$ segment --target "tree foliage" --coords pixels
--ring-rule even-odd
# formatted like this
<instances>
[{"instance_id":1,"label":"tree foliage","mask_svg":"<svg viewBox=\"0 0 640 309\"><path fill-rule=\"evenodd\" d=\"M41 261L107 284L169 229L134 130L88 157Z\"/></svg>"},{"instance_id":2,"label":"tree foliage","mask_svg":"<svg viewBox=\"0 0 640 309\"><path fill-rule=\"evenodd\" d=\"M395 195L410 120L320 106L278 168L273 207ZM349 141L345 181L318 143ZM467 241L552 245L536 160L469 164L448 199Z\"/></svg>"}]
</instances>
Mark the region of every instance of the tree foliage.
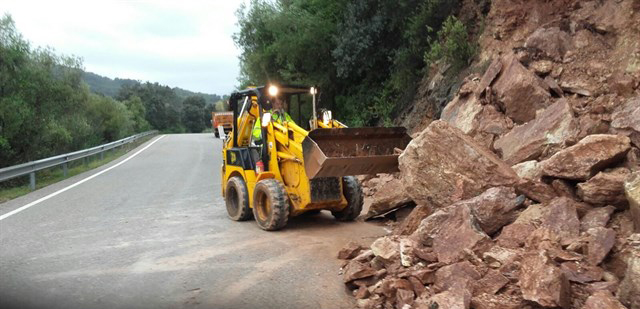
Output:
<instances>
[{"instance_id":1,"label":"tree foliage","mask_svg":"<svg viewBox=\"0 0 640 309\"><path fill-rule=\"evenodd\" d=\"M51 48L33 48L17 30L14 22L8 14L0 18L0 167L8 166L54 155L86 148L118 139L153 128L166 131L179 132L185 131L182 121L183 100L172 88L154 83L125 82L119 90L117 98L92 93L83 79L82 63L79 58L57 55ZM199 126L189 128L194 132L200 132L204 126L204 100L200 97L197 104L190 104L189 113L198 114ZM187 116L185 120L192 121Z\"/></svg>"},{"instance_id":2,"label":"tree foliage","mask_svg":"<svg viewBox=\"0 0 640 309\"><path fill-rule=\"evenodd\" d=\"M234 40L241 50L241 71L240 86L264 84L268 82L295 83L318 85L322 91L321 104L336 111L336 115L351 125L388 125L396 112L413 98L418 82L423 75L426 64L424 55L431 50L431 45L442 42L437 35L448 16L454 15L459 8L459 0L354 0L350 1L314 0L254 0L240 8L237 15L240 29L234 36ZM467 40L458 35L460 28L454 23L455 39Z\"/></svg>"},{"instance_id":3,"label":"tree foliage","mask_svg":"<svg viewBox=\"0 0 640 309\"><path fill-rule=\"evenodd\" d=\"M202 120L206 117L206 112L205 107L206 103L204 98L200 96L190 96L183 101L182 106L182 122L188 131L192 133L197 133L202 132L205 128L206 123ZM211 117L209 113L209 118Z\"/></svg>"}]
</instances>

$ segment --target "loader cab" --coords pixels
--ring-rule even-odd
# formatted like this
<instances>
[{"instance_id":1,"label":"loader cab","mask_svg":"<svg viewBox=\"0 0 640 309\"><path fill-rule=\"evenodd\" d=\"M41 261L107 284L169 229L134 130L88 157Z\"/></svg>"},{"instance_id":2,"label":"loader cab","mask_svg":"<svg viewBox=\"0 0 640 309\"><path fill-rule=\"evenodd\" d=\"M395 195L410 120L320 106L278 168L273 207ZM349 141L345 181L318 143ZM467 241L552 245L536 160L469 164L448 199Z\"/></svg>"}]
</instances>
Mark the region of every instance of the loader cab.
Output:
<instances>
[{"instance_id":1,"label":"loader cab","mask_svg":"<svg viewBox=\"0 0 640 309\"><path fill-rule=\"evenodd\" d=\"M233 129L228 141L231 150L239 152L236 158L247 158L242 166L248 169L255 169L257 161L269 162L269 153L267 148L260 145L255 145L252 141L252 131L256 121L263 119L264 114L272 110L276 104L276 100L282 102L284 110L291 116L292 120L302 128L308 130L310 126L309 119L313 117L314 99L317 92L316 88L297 85L285 85L279 86L273 84L265 86L253 87L232 93L229 100L230 107L233 112ZM263 126L261 134L263 138L268 134Z\"/></svg>"}]
</instances>

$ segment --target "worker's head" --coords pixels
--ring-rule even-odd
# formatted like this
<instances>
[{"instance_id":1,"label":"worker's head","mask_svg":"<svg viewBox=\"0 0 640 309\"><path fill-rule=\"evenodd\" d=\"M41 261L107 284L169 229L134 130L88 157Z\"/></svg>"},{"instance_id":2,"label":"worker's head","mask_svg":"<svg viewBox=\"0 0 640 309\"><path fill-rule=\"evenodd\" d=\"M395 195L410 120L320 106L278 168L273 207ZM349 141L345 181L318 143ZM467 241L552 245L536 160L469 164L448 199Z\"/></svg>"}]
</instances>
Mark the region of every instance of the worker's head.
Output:
<instances>
[{"instance_id":1,"label":"worker's head","mask_svg":"<svg viewBox=\"0 0 640 309\"><path fill-rule=\"evenodd\" d=\"M277 96L272 99L272 103L273 109L277 109L275 110L282 109L286 109L287 106L286 101L282 96Z\"/></svg>"}]
</instances>

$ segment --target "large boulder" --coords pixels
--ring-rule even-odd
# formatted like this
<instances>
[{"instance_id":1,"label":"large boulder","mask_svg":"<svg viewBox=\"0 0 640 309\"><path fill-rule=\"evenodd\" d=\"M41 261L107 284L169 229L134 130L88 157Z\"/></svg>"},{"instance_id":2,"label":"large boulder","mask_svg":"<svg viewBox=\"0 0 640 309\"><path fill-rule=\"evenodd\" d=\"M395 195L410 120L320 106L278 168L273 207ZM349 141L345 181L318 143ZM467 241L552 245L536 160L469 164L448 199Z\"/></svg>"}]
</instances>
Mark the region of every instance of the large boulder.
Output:
<instances>
[{"instance_id":1,"label":"large boulder","mask_svg":"<svg viewBox=\"0 0 640 309\"><path fill-rule=\"evenodd\" d=\"M624 185L625 189L625 194L627 198L629 203L630 211L631 216L634 223L634 228L636 232L640 232L640 172L635 172Z\"/></svg>"},{"instance_id":2,"label":"large boulder","mask_svg":"<svg viewBox=\"0 0 640 309\"><path fill-rule=\"evenodd\" d=\"M640 97L637 97L630 99L623 105L618 108L612 115L611 127L615 132L624 134L629 136L636 147L640 147Z\"/></svg>"},{"instance_id":3,"label":"large boulder","mask_svg":"<svg viewBox=\"0 0 640 309\"><path fill-rule=\"evenodd\" d=\"M495 187L488 190L476 197L458 202L453 205L465 205L472 209L479 226L486 234L490 235L496 232L505 225L515 221L518 214L518 210L524 201L523 197L518 198L513 188L509 187Z\"/></svg>"},{"instance_id":4,"label":"large boulder","mask_svg":"<svg viewBox=\"0 0 640 309\"><path fill-rule=\"evenodd\" d=\"M527 39L524 46L527 48L533 48L541 51L548 56L556 60L562 60L567 52L573 49L573 46L571 36L567 33L563 31L558 27L552 27L548 28L540 28L533 32Z\"/></svg>"},{"instance_id":5,"label":"large boulder","mask_svg":"<svg viewBox=\"0 0 640 309\"><path fill-rule=\"evenodd\" d=\"M533 120L514 128L508 133L496 140L494 147L502 153L503 160L512 165L518 163L528 160L534 160L544 154L552 154L564 147L569 142L574 140L578 133L578 126L570 106L566 99L562 99L548 107Z\"/></svg>"},{"instance_id":6,"label":"large boulder","mask_svg":"<svg viewBox=\"0 0 640 309\"><path fill-rule=\"evenodd\" d=\"M532 252L525 254L521 263L521 267L519 277L519 283L522 293L524 299L535 302L542 306L549 307L556 307L569 308L571 291L569 282L564 273L560 268L556 266L552 260L548 257L544 251Z\"/></svg>"},{"instance_id":7,"label":"large boulder","mask_svg":"<svg viewBox=\"0 0 640 309\"><path fill-rule=\"evenodd\" d=\"M502 161L493 153L456 128L443 121L438 120L431 123L427 128L411 141L399 158L399 167L402 174L402 181L409 196L419 205L429 205L436 208L448 206L455 202L477 196L489 188L499 186L512 186L518 182L518 177L511 167Z\"/></svg>"},{"instance_id":8,"label":"large boulder","mask_svg":"<svg viewBox=\"0 0 640 309\"><path fill-rule=\"evenodd\" d=\"M624 158L627 152L630 148L630 140L627 136L601 134L587 136L576 144L568 148L561 150L548 159L541 162L543 173L545 175L559 178L577 180L587 180L597 173Z\"/></svg>"},{"instance_id":9,"label":"large boulder","mask_svg":"<svg viewBox=\"0 0 640 309\"><path fill-rule=\"evenodd\" d=\"M365 218L369 218L384 214L400 207L407 205L412 204L412 200L405 192L404 187L400 179L393 177L388 178L378 183L376 187L376 191L372 196L365 198L370 200L370 204L368 212L365 216Z\"/></svg>"},{"instance_id":10,"label":"large boulder","mask_svg":"<svg viewBox=\"0 0 640 309\"><path fill-rule=\"evenodd\" d=\"M577 195L584 201L596 205L614 205L624 209L628 203L624 195L624 182L631 174L629 170L625 168L617 168L600 172L586 182L577 185Z\"/></svg>"},{"instance_id":11,"label":"large boulder","mask_svg":"<svg viewBox=\"0 0 640 309\"><path fill-rule=\"evenodd\" d=\"M515 123L525 123L535 118L536 111L544 108L548 106L551 98L548 86L543 80L523 66L514 55L510 55L502 59L503 65L502 72L495 82L492 88L496 95L497 102L502 108L507 116L512 119Z\"/></svg>"},{"instance_id":12,"label":"large boulder","mask_svg":"<svg viewBox=\"0 0 640 309\"><path fill-rule=\"evenodd\" d=\"M482 230L477 219L469 205L463 204L456 204L437 211L422 221L417 230L412 234L412 238L419 242L421 245L432 246L439 262L446 263L453 263L462 259L465 255L467 250L473 250L477 248L483 248L492 240Z\"/></svg>"}]
</instances>

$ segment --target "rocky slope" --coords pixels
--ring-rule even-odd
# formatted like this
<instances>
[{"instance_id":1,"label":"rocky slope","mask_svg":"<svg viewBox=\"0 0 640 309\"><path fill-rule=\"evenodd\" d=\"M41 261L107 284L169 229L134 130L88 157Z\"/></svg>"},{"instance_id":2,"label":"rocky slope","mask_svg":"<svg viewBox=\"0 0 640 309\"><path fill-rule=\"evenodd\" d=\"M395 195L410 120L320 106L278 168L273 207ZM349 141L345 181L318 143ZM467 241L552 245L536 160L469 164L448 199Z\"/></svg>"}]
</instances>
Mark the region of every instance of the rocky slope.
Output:
<instances>
[{"instance_id":1,"label":"rocky slope","mask_svg":"<svg viewBox=\"0 0 640 309\"><path fill-rule=\"evenodd\" d=\"M553 307L572 308L640 308L640 0L572 1L514 1L494 0L486 18L477 63L489 63L483 73L466 76L454 99L446 104L438 120L425 117L414 126L414 138L400 157L400 173L365 180L369 218L408 205L416 206L391 235L376 240L367 248L352 243L339 254L346 260L343 268L345 285L352 288L361 308L525 308ZM438 82L438 70L429 82Z\"/></svg>"}]
</instances>

